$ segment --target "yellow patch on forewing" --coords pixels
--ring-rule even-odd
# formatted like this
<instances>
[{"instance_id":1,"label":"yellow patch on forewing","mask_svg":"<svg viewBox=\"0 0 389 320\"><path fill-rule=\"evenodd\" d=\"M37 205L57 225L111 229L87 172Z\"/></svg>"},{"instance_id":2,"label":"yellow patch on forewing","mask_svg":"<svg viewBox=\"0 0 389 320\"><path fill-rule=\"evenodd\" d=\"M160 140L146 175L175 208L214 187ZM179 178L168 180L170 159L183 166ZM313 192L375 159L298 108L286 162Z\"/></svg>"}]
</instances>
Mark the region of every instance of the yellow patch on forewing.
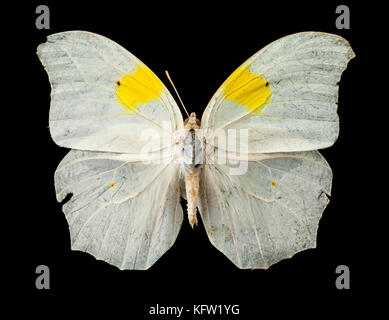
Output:
<instances>
[{"instance_id":1,"label":"yellow patch on forewing","mask_svg":"<svg viewBox=\"0 0 389 320\"><path fill-rule=\"evenodd\" d=\"M261 111L270 100L272 92L270 89L271 84L262 76L250 72L249 66L243 65L236 70L224 83L222 87L224 94L224 99L229 100L233 100L238 104L243 106L254 113L259 114Z\"/></svg>"},{"instance_id":2,"label":"yellow patch on forewing","mask_svg":"<svg viewBox=\"0 0 389 320\"><path fill-rule=\"evenodd\" d=\"M126 75L116 81L117 88L115 92L119 102L126 111L130 112L136 109L140 105L148 102L152 100L157 99L161 96L164 85L154 74L148 67L143 64L137 64L135 72L126 74Z\"/></svg>"}]
</instances>

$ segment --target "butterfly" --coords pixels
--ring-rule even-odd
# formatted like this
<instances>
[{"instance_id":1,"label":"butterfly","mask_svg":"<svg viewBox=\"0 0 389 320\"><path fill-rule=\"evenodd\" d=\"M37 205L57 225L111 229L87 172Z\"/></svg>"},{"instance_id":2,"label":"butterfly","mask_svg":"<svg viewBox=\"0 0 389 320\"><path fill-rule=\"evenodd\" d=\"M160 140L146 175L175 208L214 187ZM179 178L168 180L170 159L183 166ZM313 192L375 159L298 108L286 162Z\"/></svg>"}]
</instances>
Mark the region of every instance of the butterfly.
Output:
<instances>
[{"instance_id":1,"label":"butterfly","mask_svg":"<svg viewBox=\"0 0 389 320\"><path fill-rule=\"evenodd\" d=\"M48 36L47 41L38 46L37 53L48 75L51 86L51 102L49 118L50 133L55 143L71 150L60 163L55 173L56 200L61 201L69 194L73 196L62 207L69 225L72 249L84 251L121 269L148 269L174 244L184 218L180 197L187 199L187 216L192 227L197 224L197 208L211 243L238 267L244 269L264 269L303 250L316 247L318 223L329 200L332 182L332 172L327 162L317 150L331 146L337 138L339 130L337 110L338 82L349 61L355 56L348 42L338 35L318 32L301 32L276 40L252 56L230 75L213 96L200 119L193 113L184 121L177 104L167 89L155 74L137 58L118 44L100 35L82 31L69 31Z\"/></svg>"}]
</instances>

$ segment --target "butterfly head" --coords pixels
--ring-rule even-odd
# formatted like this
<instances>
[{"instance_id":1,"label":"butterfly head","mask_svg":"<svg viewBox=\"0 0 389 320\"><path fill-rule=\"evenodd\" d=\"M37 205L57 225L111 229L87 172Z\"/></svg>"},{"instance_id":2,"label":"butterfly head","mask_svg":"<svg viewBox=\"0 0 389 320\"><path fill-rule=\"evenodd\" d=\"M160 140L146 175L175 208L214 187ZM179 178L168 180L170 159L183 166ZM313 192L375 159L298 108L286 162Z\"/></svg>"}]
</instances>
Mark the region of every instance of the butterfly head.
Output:
<instances>
[{"instance_id":1,"label":"butterfly head","mask_svg":"<svg viewBox=\"0 0 389 320\"><path fill-rule=\"evenodd\" d=\"M190 118L185 119L184 124L184 128L189 130L194 129L199 129L200 127L200 121L201 120L197 119L196 114L195 112L192 112L189 117Z\"/></svg>"}]
</instances>

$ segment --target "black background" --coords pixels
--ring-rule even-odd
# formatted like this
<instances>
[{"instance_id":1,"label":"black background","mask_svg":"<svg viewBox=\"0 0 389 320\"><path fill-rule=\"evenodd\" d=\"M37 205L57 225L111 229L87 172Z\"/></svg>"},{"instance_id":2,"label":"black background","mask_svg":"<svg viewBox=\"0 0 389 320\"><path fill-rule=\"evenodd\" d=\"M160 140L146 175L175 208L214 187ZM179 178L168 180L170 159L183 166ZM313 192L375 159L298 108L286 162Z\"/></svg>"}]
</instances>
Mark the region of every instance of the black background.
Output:
<instances>
[{"instance_id":1,"label":"black background","mask_svg":"<svg viewBox=\"0 0 389 320\"><path fill-rule=\"evenodd\" d=\"M31 76L31 105L28 114L30 144L25 147L30 154L28 175L29 193L24 203L19 203L20 211L27 213L23 206L28 204L29 246L27 257L29 291L32 297L49 304L59 301L64 307L56 311L67 310L76 304L88 311L124 312L127 319L153 319L148 314L148 309L156 304L175 306L190 306L194 304L240 304L240 315L227 317L222 319L249 319L249 314L258 318L267 311L276 314L295 311L304 314L307 305L315 306L319 312L340 312L334 309L346 311L362 293L368 252L361 238L359 225L369 205L358 197L364 177L355 160L355 154L364 138L361 136L362 102L359 93L365 89L361 80L364 53L362 43L364 37L363 8L346 2L285 3L266 1L205 2L183 1L176 5L147 3L141 5L131 1L116 1L92 2L70 1L59 3L33 1L31 7L31 37L30 58L32 66ZM321 219L318 234L317 248L296 254L292 259L282 261L267 270L239 270L209 242L202 223L193 231L185 219L180 233L173 247L147 271L122 271L83 252L71 251L68 226L60 205L56 200L53 180L55 168L69 150L57 146L51 139L48 128L48 118L50 99L50 87L47 76L35 53L37 45L45 41L47 35L67 30L85 30L101 34L115 41L138 57L172 90L163 72L168 70L189 112L196 111L199 116L219 85L244 61L267 44L283 36L300 31L321 31L339 34L349 41L356 55L342 76L339 93L340 136L333 147L321 151L333 169L334 178L331 200ZM351 30L338 30L335 25L335 7L340 4L348 4L351 12ZM50 30L36 30L35 25L35 7L40 4L47 4L50 9ZM350 267L351 290L339 290L335 288L336 267L342 263ZM35 285L35 267L42 264L50 268L50 290L36 290ZM216 319L216 316L197 316L196 319Z\"/></svg>"}]
</instances>

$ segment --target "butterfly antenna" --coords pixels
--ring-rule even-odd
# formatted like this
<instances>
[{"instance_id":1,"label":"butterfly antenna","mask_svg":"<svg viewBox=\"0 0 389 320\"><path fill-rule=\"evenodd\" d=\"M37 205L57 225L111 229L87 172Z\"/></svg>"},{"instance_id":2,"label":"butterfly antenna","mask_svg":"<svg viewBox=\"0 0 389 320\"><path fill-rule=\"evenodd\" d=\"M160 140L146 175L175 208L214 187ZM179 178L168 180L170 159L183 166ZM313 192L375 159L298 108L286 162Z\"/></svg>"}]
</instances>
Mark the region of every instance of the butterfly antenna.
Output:
<instances>
[{"instance_id":1,"label":"butterfly antenna","mask_svg":"<svg viewBox=\"0 0 389 320\"><path fill-rule=\"evenodd\" d=\"M182 100L179 94L178 93L178 92L173 83L167 70L166 69L165 73L167 77L174 89L180 101L182 106L186 113L188 117L190 117L188 112L184 105Z\"/></svg>"}]
</instances>

